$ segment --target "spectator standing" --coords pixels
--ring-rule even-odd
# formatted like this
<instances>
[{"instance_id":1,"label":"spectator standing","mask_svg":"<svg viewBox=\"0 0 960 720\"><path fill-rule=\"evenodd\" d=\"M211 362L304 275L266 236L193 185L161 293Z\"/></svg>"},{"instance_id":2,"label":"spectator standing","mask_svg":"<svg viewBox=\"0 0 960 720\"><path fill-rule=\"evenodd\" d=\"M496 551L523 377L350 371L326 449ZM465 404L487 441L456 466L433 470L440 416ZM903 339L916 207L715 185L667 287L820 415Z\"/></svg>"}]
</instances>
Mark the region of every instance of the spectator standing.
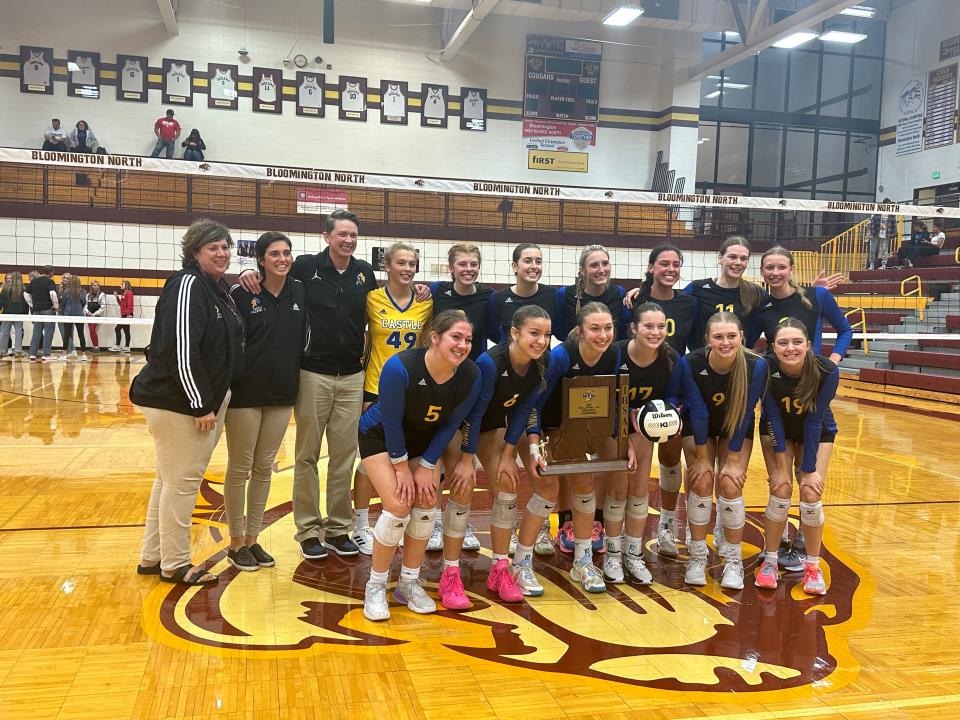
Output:
<instances>
[{"instance_id":1,"label":"spectator standing","mask_svg":"<svg viewBox=\"0 0 960 720\"><path fill-rule=\"evenodd\" d=\"M121 318L131 318L134 314L134 296L131 283L127 280L123 280L119 291L114 291L114 297L119 307ZM118 324L115 327L115 345L109 349L113 352L129 352L131 347L131 333L129 324ZM125 344L121 344L121 331L124 335L125 339Z\"/></svg>"},{"instance_id":2,"label":"spectator standing","mask_svg":"<svg viewBox=\"0 0 960 720\"><path fill-rule=\"evenodd\" d=\"M49 151L66 151L68 138L65 130L61 127L61 123L59 119L55 118L51 120L51 125L44 131L44 140L42 150Z\"/></svg>"},{"instance_id":3,"label":"spectator standing","mask_svg":"<svg viewBox=\"0 0 960 720\"><path fill-rule=\"evenodd\" d=\"M71 151L82 153L96 153L98 146L98 142L92 130L86 121L81 120L76 123L75 130L71 132L69 144Z\"/></svg>"},{"instance_id":4,"label":"spectator standing","mask_svg":"<svg viewBox=\"0 0 960 720\"><path fill-rule=\"evenodd\" d=\"M102 317L105 315L106 303L106 299L97 280L91 281L83 314L87 317ZM98 324L88 324L91 341L91 351L96 353L100 352L100 348L98 334Z\"/></svg>"},{"instance_id":5,"label":"spectator standing","mask_svg":"<svg viewBox=\"0 0 960 720\"><path fill-rule=\"evenodd\" d=\"M184 148L183 159L190 161L204 161L204 156L203 151L207 149L201 137L198 129L193 129L187 138L182 144Z\"/></svg>"},{"instance_id":6,"label":"spectator standing","mask_svg":"<svg viewBox=\"0 0 960 720\"><path fill-rule=\"evenodd\" d=\"M66 318L83 316L87 301L87 295L83 292L78 276L65 274L63 282L60 306L60 314ZM84 323L78 323L67 321L61 324L61 331L64 341L64 347L67 359L77 359L78 355L73 334L75 329L79 340L80 353L79 360L87 362Z\"/></svg>"},{"instance_id":7,"label":"spectator standing","mask_svg":"<svg viewBox=\"0 0 960 720\"><path fill-rule=\"evenodd\" d=\"M24 295L33 315L55 317L59 308L59 298L56 287L52 279L54 271L53 266L47 265L38 269L37 277L32 279ZM30 348L30 361L35 362L39 359L43 361L50 361L53 337L55 326L55 322L34 322L33 327Z\"/></svg>"},{"instance_id":8,"label":"spectator standing","mask_svg":"<svg viewBox=\"0 0 960 720\"><path fill-rule=\"evenodd\" d=\"M20 271L6 273L0 293L0 312L5 315L28 314L28 306L24 298L25 288ZM0 354L5 352L8 357L22 355L23 333L23 321L0 321ZM14 342L12 347L7 350L12 330L14 335Z\"/></svg>"},{"instance_id":9,"label":"spectator standing","mask_svg":"<svg viewBox=\"0 0 960 720\"><path fill-rule=\"evenodd\" d=\"M181 132L181 127L178 121L174 117L175 113L172 109L168 109L164 117L157 120L154 126L154 131L157 138L157 142L150 156L154 158L159 157L162 150L166 150L166 159L172 159L174 154L174 145Z\"/></svg>"}]
</instances>

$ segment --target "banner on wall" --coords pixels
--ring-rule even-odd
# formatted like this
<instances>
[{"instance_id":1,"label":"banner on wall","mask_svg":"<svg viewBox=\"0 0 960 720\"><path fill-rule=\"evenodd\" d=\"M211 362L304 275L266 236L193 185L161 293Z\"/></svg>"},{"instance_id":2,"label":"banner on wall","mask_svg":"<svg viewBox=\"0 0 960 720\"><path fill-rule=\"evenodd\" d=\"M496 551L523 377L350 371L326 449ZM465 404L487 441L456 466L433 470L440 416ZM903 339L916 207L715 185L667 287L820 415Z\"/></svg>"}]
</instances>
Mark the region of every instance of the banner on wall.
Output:
<instances>
[{"instance_id":1,"label":"banner on wall","mask_svg":"<svg viewBox=\"0 0 960 720\"><path fill-rule=\"evenodd\" d=\"M186 161L123 155L100 155L69 152L0 148L0 162L42 165L53 167L156 172L183 175L289 182L351 187L434 193L441 192L506 197L583 200L595 202L652 204L665 206L720 207L735 209L778 209L860 214L894 214L906 216L960 218L960 207L924 206L895 203L857 202L650 191L619 188L585 187L469 179L424 177L365 173L315 168Z\"/></svg>"},{"instance_id":2,"label":"banner on wall","mask_svg":"<svg viewBox=\"0 0 960 720\"><path fill-rule=\"evenodd\" d=\"M524 119L522 123L522 132L523 146L525 150L540 150L558 152L566 152L589 153L595 150L596 144L597 126L593 123L579 123L563 122L548 120Z\"/></svg>"},{"instance_id":3,"label":"banner on wall","mask_svg":"<svg viewBox=\"0 0 960 720\"><path fill-rule=\"evenodd\" d=\"M317 188L297 188L297 213L328 215L338 209L348 209L348 193L344 190Z\"/></svg>"},{"instance_id":4,"label":"banner on wall","mask_svg":"<svg viewBox=\"0 0 960 720\"><path fill-rule=\"evenodd\" d=\"M912 78L904 84L900 91L898 99L898 107L899 113L896 128L896 147L895 154L899 156L919 152L923 149L923 125L925 93L923 78Z\"/></svg>"},{"instance_id":5,"label":"banner on wall","mask_svg":"<svg viewBox=\"0 0 960 720\"><path fill-rule=\"evenodd\" d=\"M924 150L951 145L954 141L954 118L957 106L958 64L955 63L930 71L928 75L925 128L924 133Z\"/></svg>"},{"instance_id":6,"label":"banner on wall","mask_svg":"<svg viewBox=\"0 0 960 720\"><path fill-rule=\"evenodd\" d=\"M939 60L942 61L960 56L960 35L956 35L945 39L940 42L939 55Z\"/></svg>"}]
</instances>

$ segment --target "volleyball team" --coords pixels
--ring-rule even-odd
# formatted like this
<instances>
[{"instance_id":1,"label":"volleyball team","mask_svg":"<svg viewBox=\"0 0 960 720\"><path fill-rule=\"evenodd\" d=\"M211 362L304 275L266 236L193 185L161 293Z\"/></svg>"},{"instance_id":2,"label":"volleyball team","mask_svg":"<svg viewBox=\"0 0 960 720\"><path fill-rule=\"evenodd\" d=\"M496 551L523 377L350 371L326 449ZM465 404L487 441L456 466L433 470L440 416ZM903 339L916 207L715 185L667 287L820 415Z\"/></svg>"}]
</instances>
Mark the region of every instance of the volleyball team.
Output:
<instances>
[{"instance_id":1,"label":"volleyball team","mask_svg":"<svg viewBox=\"0 0 960 720\"><path fill-rule=\"evenodd\" d=\"M372 556L363 614L371 621L389 618L388 579L398 546L403 554L392 598L417 613L435 612L437 603L421 583L420 570L426 549L443 550L443 566L436 591L443 608L462 611L472 607L458 568L461 551L480 547L468 521L481 467L491 493L489 593L508 603L545 593L532 559L557 551L571 554L570 579L587 592L604 592L608 583L653 583L649 565L657 554L676 558L686 546L686 584L707 585L710 525L723 589L743 589L742 537L745 520L743 493L760 405L759 440L769 480L763 560L752 581L761 588L776 588L782 571L801 571L804 593L827 593L819 557L824 518L821 497L837 429L830 408L851 329L822 279L805 289L794 282L791 252L776 246L763 254L760 266L766 290L742 278L752 253L744 237L730 237L719 248L719 274L678 289L684 254L670 243L652 249L642 286L629 292L611 282L610 254L599 244L582 249L575 284L557 289L540 283L544 256L534 243L519 244L511 255L516 284L496 292L479 284L481 253L475 245L457 243L448 253L451 281L416 284L417 252L406 243L395 243L384 252L385 285L378 288L371 266L354 256L359 230L356 215L340 210L326 218L323 253L293 257L290 239L268 231L256 243L257 270L245 270L232 290L225 283L233 242L227 227L205 219L193 223L182 240L183 268L169 278L159 299L146 365L131 386L131 399L143 410L157 449L157 477L151 494L138 572L189 585L215 583L218 577L190 561L190 528L197 490L222 428L226 428L228 455L223 504L231 541L226 558L239 570L250 571L276 564L258 541L275 459L292 413L297 417L293 509L301 555L310 560L363 553ZM655 542L647 543L648 490L655 444L631 426L627 472L545 476L544 448L562 424L561 380L578 376L628 374L631 409L660 398L681 409L682 432L657 446L660 504ZM321 518L318 464L323 436L327 436L326 519ZM788 518L794 482L799 486L799 529L791 540ZM822 327L828 322L838 333L829 356L822 355ZM611 436L597 453L600 460L615 458L616 442ZM685 525L679 525L676 511L681 488L685 489ZM517 508L523 482L531 486L522 514ZM549 516L560 515L559 532L551 538ZM378 497L381 511L371 523L368 506ZM752 350L763 335L767 354Z\"/></svg>"}]
</instances>

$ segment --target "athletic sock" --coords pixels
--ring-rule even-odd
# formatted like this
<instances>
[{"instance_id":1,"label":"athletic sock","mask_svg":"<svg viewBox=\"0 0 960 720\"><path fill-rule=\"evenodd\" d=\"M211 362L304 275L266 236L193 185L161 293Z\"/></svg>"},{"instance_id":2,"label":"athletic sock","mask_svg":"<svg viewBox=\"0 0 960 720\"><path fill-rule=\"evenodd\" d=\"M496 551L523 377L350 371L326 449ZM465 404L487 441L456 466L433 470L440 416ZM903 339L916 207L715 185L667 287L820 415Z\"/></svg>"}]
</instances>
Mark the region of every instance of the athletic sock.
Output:
<instances>
[{"instance_id":1,"label":"athletic sock","mask_svg":"<svg viewBox=\"0 0 960 720\"><path fill-rule=\"evenodd\" d=\"M819 568L820 560L819 556L807 556L805 560L806 564L812 565L817 568Z\"/></svg>"},{"instance_id":2,"label":"athletic sock","mask_svg":"<svg viewBox=\"0 0 960 720\"><path fill-rule=\"evenodd\" d=\"M665 524L675 521L675 510L661 509L660 514L660 524Z\"/></svg>"},{"instance_id":3,"label":"athletic sock","mask_svg":"<svg viewBox=\"0 0 960 720\"><path fill-rule=\"evenodd\" d=\"M580 540L575 538L574 561L578 563L583 562L592 563L592 540L590 539Z\"/></svg>"},{"instance_id":4,"label":"athletic sock","mask_svg":"<svg viewBox=\"0 0 960 720\"><path fill-rule=\"evenodd\" d=\"M505 554L492 553L492 560L494 564L496 563L500 560L506 560L508 556ZM519 550L519 545L518 548Z\"/></svg>"},{"instance_id":5,"label":"athletic sock","mask_svg":"<svg viewBox=\"0 0 960 720\"><path fill-rule=\"evenodd\" d=\"M389 570L381 572L375 571L371 569L370 574L370 581L381 584L386 584L388 580L389 576Z\"/></svg>"},{"instance_id":6,"label":"athletic sock","mask_svg":"<svg viewBox=\"0 0 960 720\"><path fill-rule=\"evenodd\" d=\"M459 558L453 560L449 560L445 558L443 560L443 565L444 569L451 567L455 567L459 568L460 563Z\"/></svg>"},{"instance_id":7,"label":"athletic sock","mask_svg":"<svg viewBox=\"0 0 960 720\"><path fill-rule=\"evenodd\" d=\"M408 568L405 566L401 566L400 581L403 582L413 582L418 580L420 575L420 567L412 568Z\"/></svg>"},{"instance_id":8,"label":"athletic sock","mask_svg":"<svg viewBox=\"0 0 960 720\"><path fill-rule=\"evenodd\" d=\"M532 565L533 553L533 547L524 545L518 543L514 556L514 562L519 565L525 565L529 566Z\"/></svg>"},{"instance_id":9,"label":"athletic sock","mask_svg":"<svg viewBox=\"0 0 960 720\"><path fill-rule=\"evenodd\" d=\"M367 508L360 510L354 510L355 526L355 530L358 531L365 529L369 527L369 509Z\"/></svg>"}]
</instances>

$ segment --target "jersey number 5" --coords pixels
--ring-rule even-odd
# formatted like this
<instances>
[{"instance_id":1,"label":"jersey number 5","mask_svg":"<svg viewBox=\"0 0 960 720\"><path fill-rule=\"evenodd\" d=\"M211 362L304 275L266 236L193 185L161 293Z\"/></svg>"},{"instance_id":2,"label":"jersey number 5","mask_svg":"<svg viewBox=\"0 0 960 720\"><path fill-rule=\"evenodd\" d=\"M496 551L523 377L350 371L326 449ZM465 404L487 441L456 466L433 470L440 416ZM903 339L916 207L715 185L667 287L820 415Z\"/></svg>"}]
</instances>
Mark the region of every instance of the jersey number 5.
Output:
<instances>
[{"instance_id":1,"label":"jersey number 5","mask_svg":"<svg viewBox=\"0 0 960 720\"><path fill-rule=\"evenodd\" d=\"M402 341L400 331L395 331L389 335L385 342L388 345L398 349L401 347L401 342L406 343L406 349L410 349L414 347L417 341L417 335L413 332L409 332L403 335Z\"/></svg>"},{"instance_id":2,"label":"jersey number 5","mask_svg":"<svg viewBox=\"0 0 960 720\"><path fill-rule=\"evenodd\" d=\"M440 417L439 413L443 406L429 405L427 409L426 415L424 417L424 422L436 422Z\"/></svg>"}]
</instances>

